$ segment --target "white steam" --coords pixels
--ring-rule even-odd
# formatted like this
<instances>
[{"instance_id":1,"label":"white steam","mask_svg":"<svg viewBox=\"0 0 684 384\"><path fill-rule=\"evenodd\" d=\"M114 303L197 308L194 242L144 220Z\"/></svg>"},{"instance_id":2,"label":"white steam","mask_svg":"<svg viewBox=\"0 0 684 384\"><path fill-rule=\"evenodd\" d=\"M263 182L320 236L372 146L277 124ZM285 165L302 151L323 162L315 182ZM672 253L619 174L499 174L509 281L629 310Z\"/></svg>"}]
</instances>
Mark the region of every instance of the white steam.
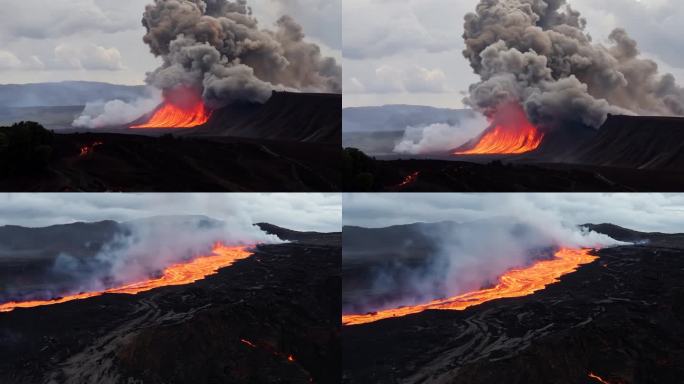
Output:
<instances>
[{"instance_id":1,"label":"white steam","mask_svg":"<svg viewBox=\"0 0 684 384\"><path fill-rule=\"evenodd\" d=\"M368 297L361 297L359 302L352 303L352 312L381 310L400 306L421 304L439 298L454 296L466 292L477 290L495 283L502 274L511 269L524 267L541 258L551 257L553 251L562 248L602 248L628 244L613 239L608 236L581 228L575 223L567 223L554 213L538 207L521 195L509 195L491 194L482 197L490 217L461 224L455 221L415 226L422 237L428 239L432 246L424 255L415 255L407 261L398 258L385 264L380 270L376 270L372 280L368 282L369 292L374 292ZM398 255L407 253L403 248L411 241L404 239L404 245L397 245L393 253ZM416 257L422 258L424 264L416 266ZM373 254L372 250L365 250L364 254ZM398 238L396 244L402 244Z\"/></svg>"},{"instance_id":2,"label":"white steam","mask_svg":"<svg viewBox=\"0 0 684 384\"><path fill-rule=\"evenodd\" d=\"M60 255L53 267L61 273L71 273L78 285L77 289L87 291L100 290L116 286L145 280L157 275L172 264L191 260L196 257L211 255L215 244L220 243L229 246L248 246L267 243L278 243L282 242L277 236L267 234L251 224L240 219L225 221L214 220L203 216L171 216L139 220L121 224L122 231L115 236L109 243L103 245L99 252L91 259L85 262L64 254Z\"/></svg>"},{"instance_id":3,"label":"white steam","mask_svg":"<svg viewBox=\"0 0 684 384\"><path fill-rule=\"evenodd\" d=\"M488 125L486 118L477 112L473 117L464 118L453 125L445 123L437 123L424 126L412 126L406 127L403 137L396 145L393 151L397 153L417 155L418 154L427 154L448 151L461 146L474 137L480 134Z\"/></svg>"},{"instance_id":4,"label":"white steam","mask_svg":"<svg viewBox=\"0 0 684 384\"><path fill-rule=\"evenodd\" d=\"M162 101L161 91L149 86L147 90L148 96L136 99L130 102L126 102L118 99L109 101L98 101L87 103L81 115L76 118L72 124L76 128L96 128L124 126L138 119L156 108Z\"/></svg>"}]
</instances>

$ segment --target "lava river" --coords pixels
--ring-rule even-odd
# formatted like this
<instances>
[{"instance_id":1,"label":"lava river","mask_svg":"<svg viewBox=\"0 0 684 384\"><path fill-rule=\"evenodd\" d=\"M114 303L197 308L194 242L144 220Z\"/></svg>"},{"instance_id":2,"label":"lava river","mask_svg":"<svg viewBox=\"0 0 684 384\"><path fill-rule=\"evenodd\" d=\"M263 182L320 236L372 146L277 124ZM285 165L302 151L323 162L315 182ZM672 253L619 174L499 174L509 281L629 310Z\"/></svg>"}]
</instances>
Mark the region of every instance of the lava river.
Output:
<instances>
[{"instance_id":1,"label":"lava river","mask_svg":"<svg viewBox=\"0 0 684 384\"><path fill-rule=\"evenodd\" d=\"M252 255L246 246L228 246L216 243L210 255L199 256L188 262L171 265L165 269L160 277L109 289L101 291L86 292L49 300L39 301L11 302L0 304L0 312L8 312L18 308L26 308L57 304L108 294L136 294L165 286L186 285L217 273L219 269L229 266L239 260L244 259Z\"/></svg>"},{"instance_id":2,"label":"lava river","mask_svg":"<svg viewBox=\"0 0 684 384\"><path fill-rule=\"evenodd\" d=\"M532 151L538 148L544 137L544 133L529 121L522 107L516 104L510 104L501 107L491 119L491 125L471 148L457 150L453 155L511 154L520 154Z\"/></svg>"},{"instance_id":3,"label":"lava river","mask_svg":"<svg viewBox=\"0 0 684 384\"><path fill-rule=\"evenodd\" d=\"M154 113L150 119L145 124L131 126L131 128L137 129L150 128L192 128L206 123L209 119L211 114L202 101L198 101L188 108L183 108L167 101L159 108Z\"/></svg>"},{"instance_id":4,"label":"lava river","mask_svg":"<svg viewBox=\"0 0 684 384\"><path fill-rule=\"evenodd\" d=\"M466 293L456 296L432 301L425 304L413 306L407 306L365 314L351 314L342 316L343 325L354 325L367 323L389 318L409 315L432 309L439 310L462 310L472 306L496 299L526 296L540 290L553 283L558 282L561 276L575 271L581 265L594 261L598 257L590 255L591 249L575 249L563 248L556 252L553 259L538 261L528 267L510 270L498 278L498 282L494 287Z\"/></svg>"}]
</instances>

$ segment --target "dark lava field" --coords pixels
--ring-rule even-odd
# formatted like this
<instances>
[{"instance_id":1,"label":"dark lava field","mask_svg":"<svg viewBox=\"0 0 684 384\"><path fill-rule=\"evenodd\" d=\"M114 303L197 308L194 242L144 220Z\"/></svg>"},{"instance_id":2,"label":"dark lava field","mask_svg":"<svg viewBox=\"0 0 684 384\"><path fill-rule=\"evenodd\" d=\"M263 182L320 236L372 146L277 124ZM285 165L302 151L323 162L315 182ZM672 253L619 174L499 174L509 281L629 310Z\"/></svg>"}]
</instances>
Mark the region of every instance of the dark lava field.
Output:
<instances>
[{"instance_id":1,"label":"dark lava field","mask_svg":"<svg viewBox=\"0 0 684 384\"><path fill-rule=\"evenodd\" d=\"M432 311L360 325L342 327L343 383L435 383L580 384L602 383L594 375L611 384L681 383L684 376L684 235L641 233L608 224L590 226L593 230L636 244L603 249L596 252L599 259L562 278L560 282L529 296L491 301L462 311Z\"/></svg>"},{"instance_id":2,"label":"dark lava field","mask_svg":"<svg viewBox=\"0 0 684 384\"><path fill-rule=\"evenodd\" d=\"M35 123L21 123L8 127L0 127L0 190L11 192L307 192L333 192L342 190L341 163L341 94L300 94L277 92L264 104L250 104L231 106L216 111L205 125L190 129L130 129L126 126L96 129L86 131L73 129L50 131Z\"/></svg>"},{"instance_id":3,"label":"dark lava field","mask_svg":"<svg viewBox=\"0 0 684 384\"><path fill-rule=\"evenodd\" d=\"M239 383L338 383L340 375L340 234L329 234L296 232L266 224L258 224L266 231L292 241L284 244L259 246L252 256L221 270L217 274L189 285L160 288L135 295L105 295L89 299L0 313L0 384L122 383L168 384Z\"/></svg>"}]
</instances>

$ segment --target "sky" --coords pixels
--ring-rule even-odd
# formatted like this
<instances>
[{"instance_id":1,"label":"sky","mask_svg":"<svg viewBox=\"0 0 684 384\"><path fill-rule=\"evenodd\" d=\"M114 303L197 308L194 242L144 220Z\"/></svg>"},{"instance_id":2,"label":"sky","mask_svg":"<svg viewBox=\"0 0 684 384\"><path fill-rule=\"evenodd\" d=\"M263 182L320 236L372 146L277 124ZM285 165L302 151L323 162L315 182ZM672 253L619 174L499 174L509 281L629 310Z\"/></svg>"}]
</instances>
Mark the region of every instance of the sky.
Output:
<instances>
[{"instance_id":1,"label":"sky","mask_svg":"<svg viewBox=\"0 0 684 384\"><path fill-rule=\"evenodd\" d=\"M141 23L144 7L153 0L2 0L2 10L0 14L0 84L46 82L72 80L95 81L135 85L143 84L146 72L154 70L161 62L151 54L142 40L145 30ZM285 13L293 16L304 28L311 41L319 44L324 54L341 59L341 0L247 0L262 27L271 27L276 20Z\"/></svg>"},{"instance_id":2,"label":"sky","mask_svg":"<svg viewBox=\"0 0 684 384\"><path fill-rule=\"evenodd\" d=\"M479 0L344 0L342 5L343 31L344 107L393 104L430 105L440 107L463 108L462 100L469 85L478 80L461 54L464 44L461 36L463 32L463 19L466 13L474 11ZM663 72L673 73L683 84L684 80L684 30L684 8L679 0L567 0L572 7L581 12L588 22L587 29L595 42L606 43L610 31L617 27L623 27L638 42L643 55L656 61Z\"/></svg>"},{"instance_id":3,"label":"sky","mask_svg":"<svg viewBox=\"0 0 684 384\"><path fill-rule=\"evenodd\" d=\"M32 227L38 227L82 221L91 222L104 220L127 221L161 215L203 215L222 220L240 218L252 223L266 222L290 229L304 231L337 232L341 231L341 194L306 194L290 193L270 194L248 193L212 194L204 193L176 194L109 194L105 193L79 194L60 193L52 194L8 193L0 195L0 225L18 225Z\"/></svg>"},{"instance_id":4,"label":"sky","mask_svg":"<svg viewBox=\"0 0 684 384\"><path fill-rule=\"evenodd\" d=\"M613 194L598 194L508 193L481 194L475 193L464 194L460 193L376 194L359 194L343 194L343 224L375 228L418 222L436 222L449 220L459 222L465 222L501 216L534 218L536 216L552 217L563 223L571 226L589 223L611 223L635 230L649 232L684 233L684 194L643 194L635 193Z\"/></svg>"}]
</instances>

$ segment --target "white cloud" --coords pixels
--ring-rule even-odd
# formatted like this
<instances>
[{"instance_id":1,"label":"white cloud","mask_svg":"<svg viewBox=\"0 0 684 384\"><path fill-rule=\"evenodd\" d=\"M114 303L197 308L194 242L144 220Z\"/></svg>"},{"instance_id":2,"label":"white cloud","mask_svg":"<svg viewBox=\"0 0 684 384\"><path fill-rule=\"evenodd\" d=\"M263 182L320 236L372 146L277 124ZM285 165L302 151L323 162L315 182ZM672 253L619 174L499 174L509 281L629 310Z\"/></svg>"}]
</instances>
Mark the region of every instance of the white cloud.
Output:
<instances>
[{"instance_id":1,"label":"white cloud","mask_svg":"<svg viewBox=\"0 0 684 384\"><path fill-rule=\"evenodd\" d=\"M416 222L435 222L446 220L464 222L504 215L532 219L541 212L552 216L569 225L578 225L588 223L611 223L639 231L656 231L676 233L684 233L684 194L654 194L632 193L615 194L547 193L511 194L507 193L485 194L470 194L454 193L450 194L428 193L419 194L345 194L343 198L344 210L343 221L344 225L356 225L372 227L379 227Z\"/></svg>"},{"instance_id":2,"label":"white cloud","mask_svg":"<svg viewBox=\"0 0 684 384\"><path fill-rule=\"evenodd\" d=\"M121 54L117 48L107 48L93 44L75 45L64 43L55 47L54 53L55 59L54 64L57 68L95 70L110 70L112 71L124 69Z\"/></svg>"},{"instance_id":3,"label":"white cloud","mask_svg":"<svg viewBox=\"0 0 684 384\"><path fill-rule=\"evenodd\" d=\"M349 77L345 79L345 93L376 93L380 94L385 93L400 93L404 92L413 93L423 92L434 93L441 93L449 91L446 81L446 76L443 70L438 68L426 68L416 65L409 65L406 69L384 64L377 67L373 73L369 73L364 80L356 77Z\"/></svg>"},{"instance_id":4,"label":"white cloud","mask_svg":"<svg viewBox=\"0 0 684 384\"><path fill-rule=\"evenodd\" d=\"M16 55L8 51L0 50L0 69L7 69L16 68L20 67L22 63Z\"/></svg>"},{"instance_id":5,"label":"white cloud","mask_svg":"<svg viewBox=\"0 0 684 384\"><path fill-rule=\"evenodd\" d=\"M116 2L96 0L3 0L3 11L0 15L0 39L15 39L19 38L40 39L53 38L94 31L109 33L117 32L138 27L139 23L125 13L135 7L141 7L145 2L138 0L117 0Z\"/></svg>"},{"instance_id":6,"label":"white cloud","mask_svg":"<svg viewBox=\"0 0 684 384\"><path fill-rule=\"evenodd\" d=\"M37 227L81 221L90 222L104 220L126 221L160 215L204 215L221 220L240 220L252 222L266 222L296 230L307 230L333 232L341 229L340 225L342 212L340 194L294 193L267 194L251 193L242 194L238 193L222 194L200 193L181 194L165 193L139 194L74 194L64 193L50 194L9 193L0 195L0 225L17 225Z\"/></svg>"}]
</instances>

